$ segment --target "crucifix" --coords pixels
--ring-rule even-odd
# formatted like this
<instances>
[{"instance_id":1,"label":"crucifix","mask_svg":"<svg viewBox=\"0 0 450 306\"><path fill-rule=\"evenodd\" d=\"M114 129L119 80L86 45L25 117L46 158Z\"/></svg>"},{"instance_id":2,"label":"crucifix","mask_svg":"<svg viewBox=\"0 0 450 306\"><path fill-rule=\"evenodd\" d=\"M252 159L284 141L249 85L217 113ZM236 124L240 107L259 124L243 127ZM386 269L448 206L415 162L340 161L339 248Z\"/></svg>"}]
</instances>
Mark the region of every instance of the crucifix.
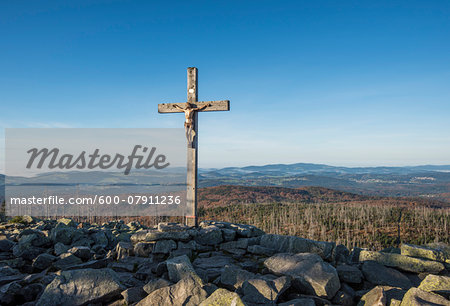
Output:
<instances>
[{"instance_id":1,"label":"crucifix","mask_svg":"<svg viewBox=\"0 0 450 306\"><path fill-rule=\"evenodd\" d=\"M229 100L211 101L202 102L198 101L198 70L194 67L187 68L187 102L181 103L166 103L158 104L158 113L178 113L183 112L185 115L185 123L184 123L188 147L187 150L187 204L188 210L185 222L188 226L197 226L197 183L198 161L198 113L212 111L227 111L230 109Z\"/></svg>"}]
</instances>

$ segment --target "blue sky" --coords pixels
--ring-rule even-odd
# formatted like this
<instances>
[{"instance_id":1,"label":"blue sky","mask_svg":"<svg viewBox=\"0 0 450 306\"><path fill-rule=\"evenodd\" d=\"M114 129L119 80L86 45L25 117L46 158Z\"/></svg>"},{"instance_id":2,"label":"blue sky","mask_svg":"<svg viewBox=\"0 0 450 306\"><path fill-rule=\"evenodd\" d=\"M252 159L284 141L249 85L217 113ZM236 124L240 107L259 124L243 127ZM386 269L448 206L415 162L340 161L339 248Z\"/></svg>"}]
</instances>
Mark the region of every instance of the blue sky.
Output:
<instances>
[{"instance_id":1,"label":"blue sky","mask_svg":"<svg viewBox=\"0 0 450 306\"><path fill-rule=\"evenodd\" d=\"M183 102L186 98L186 67L195 66L199 68L199 100L231 99L231 111L199 114L200 167L237 166L255 164L307 162L352 166L439 164L450 164L450 1L250 1L0 1L0 138L4 138L4 128L37 127L95 127L108 128L183 127L183 114L157 114L157 104L163 102Z\"/></svg>"}]
</instances>

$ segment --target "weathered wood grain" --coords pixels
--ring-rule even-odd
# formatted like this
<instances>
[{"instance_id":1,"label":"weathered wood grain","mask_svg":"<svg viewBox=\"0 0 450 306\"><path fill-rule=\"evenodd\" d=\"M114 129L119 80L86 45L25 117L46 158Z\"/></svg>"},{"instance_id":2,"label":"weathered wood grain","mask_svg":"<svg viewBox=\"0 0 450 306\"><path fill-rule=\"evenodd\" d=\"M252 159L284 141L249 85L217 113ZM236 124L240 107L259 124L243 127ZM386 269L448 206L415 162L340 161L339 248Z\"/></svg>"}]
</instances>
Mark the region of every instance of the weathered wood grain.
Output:
<instances>
[{"instance_id":1,"label":"weathered wood grain","mask_svg":"<svg viewBox=\"0 0 450 306\"><path fill-rule=\"evenodd\" d=\"M197 112L220 111L230 111L230 100L220 100L218 101L209 101L191 102L192 107L197 108L207 105L207 107ZM182 108L186 107L185 101L181 103L166 103L158 104L158 113L179 113L183 111L175 106L176 105Z\"/></svg>"},{"instance_id":2,"label":"weathered wood grain","mask_svg":"<svg viewBox=\"0 0 450 306\"><path fill-rule=\"evenodd\" d=\"M198 164L198 156L197 152L198 144L198 114L197 110L194 114L193 123L193 131L196 133L190 148L188 145L187 152L187 207L189 211L186 212L185 224L189 226L198 226L197 213L197 204ZM193 67L187 69L187 77L188 81L187 86L187 99L189 103L196 103L198 99L198 94L197 90L198 84L198 69Z\"/></svg>"}]
</instances>

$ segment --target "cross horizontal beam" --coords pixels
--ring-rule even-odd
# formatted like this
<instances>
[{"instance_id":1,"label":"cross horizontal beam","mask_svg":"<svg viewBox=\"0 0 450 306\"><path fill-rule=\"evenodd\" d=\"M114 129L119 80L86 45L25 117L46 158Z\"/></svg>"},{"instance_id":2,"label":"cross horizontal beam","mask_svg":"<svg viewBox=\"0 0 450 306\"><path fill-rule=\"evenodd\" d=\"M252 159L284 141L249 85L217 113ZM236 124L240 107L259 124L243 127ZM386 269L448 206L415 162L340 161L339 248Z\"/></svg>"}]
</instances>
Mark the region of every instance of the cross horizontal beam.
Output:
<instances>
[{"instance_id":1,"label":"cross horizontal beam","mask_svg":"<svg viewBox=\"0 0 450 306\"><path fill-rule=\"evenodd\" d=\"M230 100L220 100L218 101L208 101L196 102L190 103L191 107L196 108L200 108L206 105L206 107L197 112L220 111L230 111ZM182 103L164 103L158 104L158 113L179 113L184 111L176 107L176 105L182 108L186 108L186 102Z\"/></svg>"}]
</instances>

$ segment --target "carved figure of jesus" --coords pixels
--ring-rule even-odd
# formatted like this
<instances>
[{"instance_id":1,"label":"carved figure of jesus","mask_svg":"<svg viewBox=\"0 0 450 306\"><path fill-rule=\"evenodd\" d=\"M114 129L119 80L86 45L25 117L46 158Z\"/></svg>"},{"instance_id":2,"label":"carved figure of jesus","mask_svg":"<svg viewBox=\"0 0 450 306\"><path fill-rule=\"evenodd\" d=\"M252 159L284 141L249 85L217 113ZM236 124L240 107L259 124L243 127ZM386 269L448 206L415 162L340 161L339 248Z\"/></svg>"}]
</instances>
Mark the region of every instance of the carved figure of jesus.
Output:
<instances>
[{"instance_id":1,"label":"carved figure of jesus","mask_svg":"<svg viewBox=\"0 0 450 306\"><path fill-rule=\"evenodd\" d=\"M185 115L185 123L184 123L186 135L189 145L191 145L195 136L195 132L193 129L193 124L194 124L193 120L194 112L197 111L201 110L207 107L209 105L205 105L196 108L192 107L191 103L187 102L186 102L184 108L177 105L173 105L177 108L183 111Z\"/></svg>"}]
</instances>

